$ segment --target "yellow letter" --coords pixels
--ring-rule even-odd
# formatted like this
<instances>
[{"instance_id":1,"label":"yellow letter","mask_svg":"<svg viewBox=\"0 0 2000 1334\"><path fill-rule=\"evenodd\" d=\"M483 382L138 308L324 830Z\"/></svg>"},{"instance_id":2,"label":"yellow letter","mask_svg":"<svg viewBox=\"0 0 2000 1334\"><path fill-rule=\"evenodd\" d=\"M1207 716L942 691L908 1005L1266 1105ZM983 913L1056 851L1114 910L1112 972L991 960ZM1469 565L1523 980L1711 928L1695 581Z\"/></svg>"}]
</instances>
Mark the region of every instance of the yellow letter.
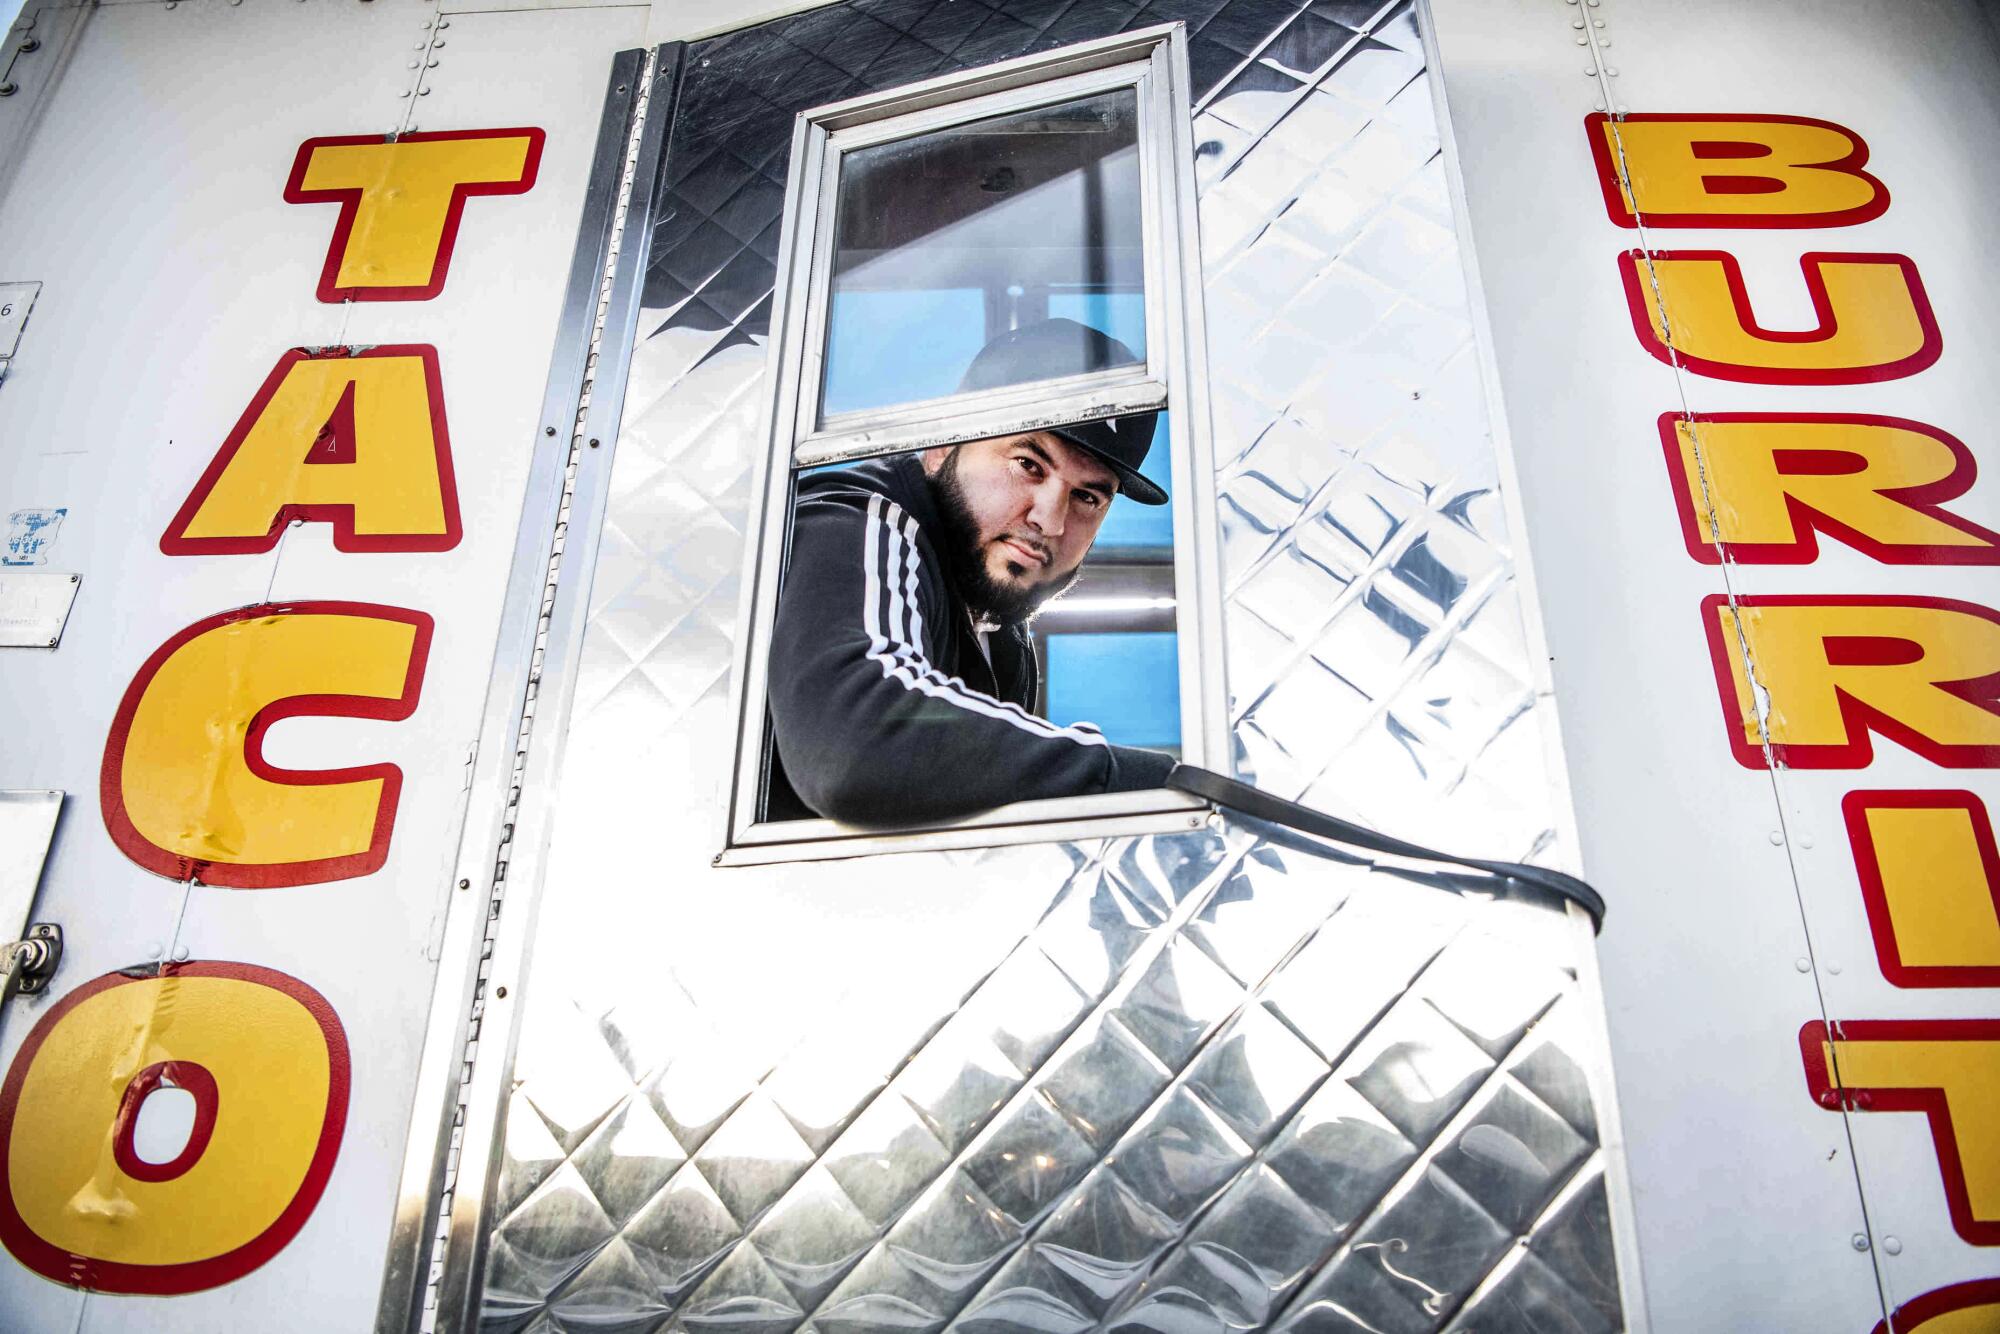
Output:
<instances>
[{"instance_id":1,"label":"yellow letter","mask_svg":"<svg viewBox=\"0 0 2000 1334\"><path fill-rule=\"evenodd\" d=\"M1807 1023L1799 1035L1811 1093L1823 1106L1873 1112L1924 1112L1928 1117L1953 1224L1960 1237L1973 1246L2000 1245L2000 1020L1847 1021L1835 1024L1830 1039L1826 1023Z\"/></svg>"},{"instance_id":2,"label":"yellow letter","mask_svg":"<svg viewBox=\"0 0 2000 1334\"><path fill-rule=\"evenodd\" d=\"M1724 594L1704 599L1704 616L1732 747L1742 764L1764 768L1766 743L1778 764L1801 768L1859 768L1872 761L1871 732L1877 732L1940 765L1963 768L2000 767L2000 614L1968 602L1924 597L1773 596L1737 598L1734 611ZM1760 719L1759 690L1768 715Z\"/></svg>"},{"instance_id":3,"label":"yellow letter","mask_svg":"<svg viewBox=\"0 0 2000 1334\"><path fill-rule=\"evenodd\" d=\"M1829 122L1792 116L1628 114L1615 119L1597 112L1586 118L1604 197L1612 221L1626 227L1826 227L1852 225L1880 216L1889 206L1888 190L1863 169L1869 150L1857 134Z\"/></svg>"},{"instance_id":4,"label":"yellow letter","mask_svg":"<svg viewBox=\"0 0 2000 1334\"><path fill-rule=\"evenodd\" d=\"M1817 323L1811 330L1769 331L1757 323L1737 258L1721 251L1628 251L1619 257L1630 313L1640 343L1659 360L1714 378L1766 384L1844 384L1883 381L1917 373L1938 359L1942 339L1914 264L1903 255L1806 253L1801 263Z\"/></svg>"},{"instance_id":5,"label":"yellow letter","mask_svg":"<svg viewBox=\"0 0 2000 1334\"><path fill-rule=\"evenodd\" d=\"M1749 564L1810 564L1818 555L1817 533L1823 532L1889 564L2000 564L2000 536L1941 508L1940 502L1962 495L1977 476L1973 455L1961 442L1937 429L1903 418L1864 415L1735 413L1687 415L1667 413L1659 421L1688 551L1698 560L1716 565L1723 557Z\"/></svg>"},{"instance_id":6,"label":"yellow letter","mask_svg":"<svg viewBox=\"0 0 2000 1334\"><path fill-rule=\"evenodd\" d=\"M396 345L318 356L296 349L284 353L194 487L160 541L166 555L271 551L291 518L331 522L335 548L344 551L441 551L456 546L462 534L436 351L429 345Z\"/></svg>"},{"instance_id":7,"label":"yellow letter","mask_svg":"<svg viewBox=\"0 0 2000 1334\"><path fill-rule=\"evenodd\" d=\"M244 608L205 619L173 636L146 661L128 687L113 722L101 772L101 805L111 838L127 856L144 868L174 879L199 878L204 884L251 888L317 883L369 874L387 857L402 773L391 763L305 773L276 769L261 756L263 734L272 723L291 716L331 716L397 720L411 716L418 699L433 623L421 612L361 603L309 602Z\"/></svg>"},{"instance_id":8,"label":"yellow letter","mask_svg":"<svg viewBox=\"0 0 2000 1334\"><path fill-rule=\"evenodd\" d=\"M0 1239L26 1267L56 1282L103 1292L176 1295L237 1280L279 1252L311 1215L338 1155L351 1077L345 1032L320 994L284 973L243 964L198 962L163 966L158 977L111 973L79 986L40 1019L24 1041L0 1091ZM166 1162L140 1158L134 1134L147 1097L168 1088L187 1091L195 1102L193 1133Z\"/></svg>"},{"instance_id":9,"label":"yellow letter","mask_svg":"<svg viewBox=\"0 0 2000 1334\"><path fill-rule=\"evenodd\" d=\"M1882 972L1891 983L1905 987L2000 987L2000 852L1983 802L1967 790L1849 791L1841 805Z\"/></svg>"},{"instance_id":10,"label":"yellow letter","mask_svg":"<svg viewBox=\"0 0 2000 1334\"><path fill-rule=\"evenodd\" d=\"M301 145L284 192L287 202L340 202L341 210L317 292L320 300L426 300L441 291L467 196L517 194L533 187L545 135L538 127L496 130L413 133L388 142L378 135L314 138Z\"/></svg>"}]
</instances>

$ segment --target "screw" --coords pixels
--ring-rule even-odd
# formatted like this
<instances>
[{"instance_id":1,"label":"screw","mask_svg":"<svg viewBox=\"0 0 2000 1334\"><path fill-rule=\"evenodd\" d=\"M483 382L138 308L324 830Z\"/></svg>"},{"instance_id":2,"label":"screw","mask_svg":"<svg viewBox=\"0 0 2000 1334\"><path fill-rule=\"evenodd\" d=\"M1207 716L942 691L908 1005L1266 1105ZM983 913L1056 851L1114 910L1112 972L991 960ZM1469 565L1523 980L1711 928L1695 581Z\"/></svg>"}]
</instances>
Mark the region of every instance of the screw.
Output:
<instances>
[{"instance_id":1,"label":"screw","mask_svg":"<svg viewBox=\"0 0 2000 1334\"><path fill-rule=\"evenodd\" d=\"M51 637L48 641L47 647L53 649L57 647L58 643L58 637Z\"/></svg>"},{"instance_id":2,"label":"screw","mask_svg":"<svg viewBox=\"0 0 2000 1334\"><path fill-rule=\"evenodd\" d=\"M458 889L462 891L469 889L471 883L469 878L461 878L458 883Z\"/></svg>"},{"instance_id":3,"label":"screw","mask_svg":"<svg viewBox=\"0 0 2000 1334\"><path fill-rule=\"evenodd\" d=\"M720 866L723 860L723 855L719 852L714 854L711 860L711 865L716 866Z\"/></svg>"},{"instance_id":4,"label":"screw","mask_svg":"<svg viewBox=\"0 0 2000 1334\"><path fill-rule=\"evenodd\" d=\"M73 573L69 577L69 581L73 584L80 582L80 575Z\"/></svg>"},{"instance_id":5,"label":"screw","mask_svg":"<svg viewBox=\"0 0 2000 1334\"><path fill-rule=\"evenodd\" d=\"M589 448L595 449L600 447L600 442L598 438L593 438L588 441Z\"/></svg>"},{"instance_id":6,"label":"screw","mask_svg":"<svg viewBox=\"0 0 2000 1334\"><path fill-rule=\"evenodd\" d=\"M557 433L555 426L549 426L545 428L545 435L549 437L554 437Z\"/></svg>"},{"instance_id":7,"label":"screw","mask_svg":"<svg viewBox=\"0 0 2000 1334\"><path fill-rule=\"evenodd\" d=\"M1886 1253L1892 1256L1900 1255L1903 1248L1899 1238L1892 1236L1885 1236L1883 1248Z\"/></svg>"},{"instance_id":8,"label":"screw","mask_svg":"<svg viewBox=\"0 0 2000 1334\"><path fill-rule=\"evenodd\" d=\"M1869 1248L1869 1240L1865 1234L1857 1232L1851 1237L1851 1246L1858 1252L1866 1252Z\"/></svg>"},{"instance_id":9,"label":"screw","mask_svg":"<svg viewBox=\"0 0 2000 1334\"><path fill-rule=\"evenodd\" d=\"M508 993L507 988L503 985L496 988L496 998L501 999L505 999Z\"/></svg>"}]
</instances>

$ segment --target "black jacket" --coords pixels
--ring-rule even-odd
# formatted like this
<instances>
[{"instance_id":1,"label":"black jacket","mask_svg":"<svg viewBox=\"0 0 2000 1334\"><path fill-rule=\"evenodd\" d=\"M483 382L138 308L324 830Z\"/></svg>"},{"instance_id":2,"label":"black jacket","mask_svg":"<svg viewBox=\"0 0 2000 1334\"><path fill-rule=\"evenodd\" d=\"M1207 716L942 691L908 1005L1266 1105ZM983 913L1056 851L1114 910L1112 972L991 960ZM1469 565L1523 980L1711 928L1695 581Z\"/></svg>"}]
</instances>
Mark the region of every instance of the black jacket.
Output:
<instances>
[{"instance_id":1,"label":"black jacket","mask_svg":"<svg viewBox=\"0 0 2000 1334\"><path fill-rule=\"evenodd\" d=\"M1010 626L989 634L990 666L932 534L941 528L919 457L907 454L807 476L799 482L791 549L769 661L769 700L778 757L767 803L767 819L805 818L813 812L852 824L881 825L947 820L1016 801L1160 787L1175 761L1160 752L1111 745L1087 722L1061 728L1031 713L1039 671L1026 630Z\"/></svg>"}]
</instances>

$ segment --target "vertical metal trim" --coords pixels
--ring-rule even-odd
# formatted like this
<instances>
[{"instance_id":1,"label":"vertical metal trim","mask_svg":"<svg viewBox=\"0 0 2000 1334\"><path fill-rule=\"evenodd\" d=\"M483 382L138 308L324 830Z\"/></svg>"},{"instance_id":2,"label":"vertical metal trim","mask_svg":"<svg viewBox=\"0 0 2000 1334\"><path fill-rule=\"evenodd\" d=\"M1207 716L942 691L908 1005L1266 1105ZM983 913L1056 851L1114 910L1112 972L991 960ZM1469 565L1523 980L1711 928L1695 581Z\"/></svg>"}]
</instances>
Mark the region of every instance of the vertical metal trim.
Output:
<instances>
[{"instance_id":1,"label":"vertical metal trim","mask_svg":"<svg viewBox=\"0 0 2000 1334\"><path fill-rule=\"evenodd\" d=\"M1503 509L1515 552L1515 577L1536 697L1550 701L1556 725L1542 729L1546 768L1552 788L1551 812L1575 870L1582 870L1581 844L1566 755L1553 703L1555 696L1530 538L1502 383L1446 87L1442 57L1430 0L1414 0L1414 12L1421 37L1465 282L1476 363L1485 400ZM1620 1294L1627 1331L1644 1334L1650 1327L1624 1137L1613 1075L1605 998L1594 935L1587 914L1573 903L1566 908L1574 944L1578 987L1596 1059L1585 1071L1597 1121Z\"/></svg>"},{"instance_id":2,"label":"vertical metal trim","mask_svg":"<svg viewBox=\"0 0 2000 1334\"><path fill-rule=\"evenodd\" d=\"M628 209L608 230L599 281L591 287L590 313L602 320L574 421L563 508L555 523L540 597L535 692L526 702L510 789L512 820L503 827L498 871L509 887L506 913L494 915L472 1010L482 1060L469 1065L457 1138L462 1149L448 1213L441 1221L443 1250L433 1328L450 1331L476 1329L487 1247L487 1219L500 1165L505 1105L519 1038L518 1017L543 879L563 751L604 512L651 244L658 181L686 47L677 41L658 47L629 80L635 103L626 137L617 142L615 183L622 181ZM546 738L528 739L537 713L551 720ZM570 534L583 535L574 553L565 549ZM641 52L620 54L637 64ZM665 104L651 115L653 97Z\"/></svg>"},{"instance_id":3,"label":"vertical metal trim","mask_svg":"<svg viewBox=\"0 0 2000 1334\"><path fill-rule=\"evenodd\" d=\"M561 551L561 526L604 274L617 237L618 211L645 53L637 48L614 56L542 403L476 748L471 801L466 812L418 1073L375 1325L377 1334L400 1334L423 1327L428 1289L439 1274L434 1247L446 1241L439 1217L440 1202L455 1183L452 1158L462 1145L462 1092L469 1073L469 1045L481 1021L479 989L488 967L487 930L496 912L506 864L495 855L509 839L508 814L517 797L511 780L529 737L539 677L534 669L549 581Z\"/></svg>"}]
</instances>

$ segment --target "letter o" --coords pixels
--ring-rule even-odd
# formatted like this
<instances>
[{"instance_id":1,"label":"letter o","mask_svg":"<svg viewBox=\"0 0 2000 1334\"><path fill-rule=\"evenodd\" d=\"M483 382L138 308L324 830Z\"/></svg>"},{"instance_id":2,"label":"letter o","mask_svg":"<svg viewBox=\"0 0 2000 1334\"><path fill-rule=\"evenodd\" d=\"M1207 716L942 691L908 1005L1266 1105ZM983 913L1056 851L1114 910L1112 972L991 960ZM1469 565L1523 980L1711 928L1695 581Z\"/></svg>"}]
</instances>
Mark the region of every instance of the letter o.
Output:
<instances>
[{"instance_id":1,"label":"letter o","mask_svg":"<svg viewBox=\"0 0 2000 1334\"><path fill-rule=\"evenodd\" d=\"M344 1032L329 1003L313 989L279 971L238 963L200 962L164 966L157 975L107 974L70 991L29 1033L0 1088L0 1241L23 1265L58 1283L103 1292L165 1295L197 1291L232 1282L272 1258L297 1233L318 1203L337 1156L347 1111L351 1067ZM166 1164L141 1160L132 1139L145 1097L166 1084L187 1090L196 1103L194 1126L185 1146Z\"/></svg>"}]
</instances>

